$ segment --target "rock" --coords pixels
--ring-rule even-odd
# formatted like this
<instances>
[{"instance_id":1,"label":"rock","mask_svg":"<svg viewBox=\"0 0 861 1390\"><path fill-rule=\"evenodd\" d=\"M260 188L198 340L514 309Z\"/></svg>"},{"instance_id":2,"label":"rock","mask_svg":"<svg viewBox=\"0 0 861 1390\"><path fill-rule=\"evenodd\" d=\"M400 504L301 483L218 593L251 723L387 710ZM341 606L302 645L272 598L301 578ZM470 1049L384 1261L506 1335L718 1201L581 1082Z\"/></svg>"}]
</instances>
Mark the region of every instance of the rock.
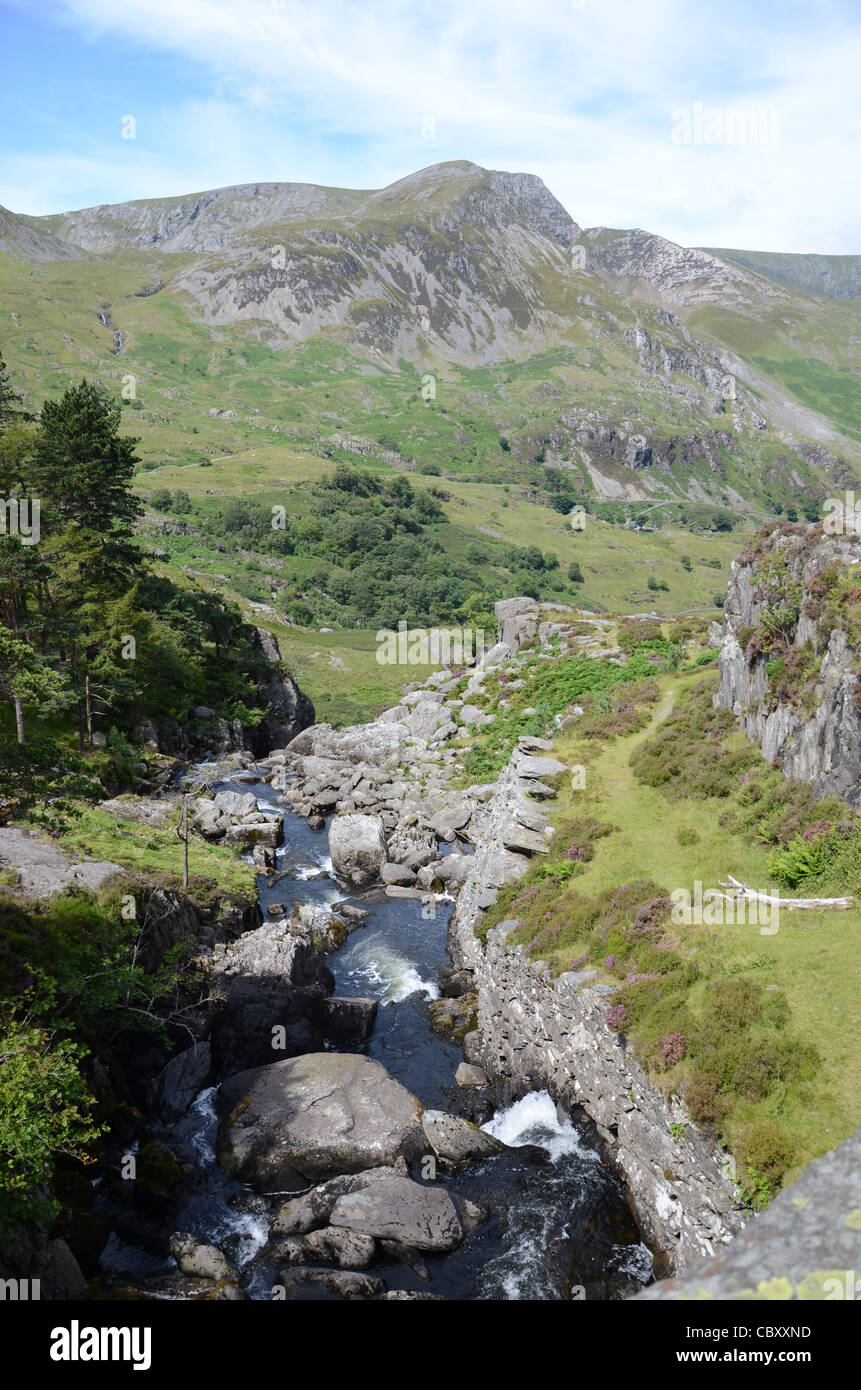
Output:
<instances>
[{"instance_id":1,"label":"rock","mask_svg":"<svg viewBox=\"0 0 861 1390\"><path fill-rule=\"evenodd\" d=\"M498 602L493 606L499 627L498 638L512 653L537 638L539 626L539 609L536 601L527 597L519 597Z\"/></svg>"},{"instance_id":2,"label":"rock","mask_svg":"<svg viewBox=\"0 0 861 1390\"><path fill-rule=\"evenodd\" d=\"M267 870L275 869L277 866L277 859L274 848L259 844L253 846L252 859L255 866Z\"/></svg>"},{"instance_id":3,"label":"rock","mask_svg":"<svg viewBox=\"0 0 861 1390\"><path fill-rule=\"evenodd\" d=\"M381 1301L445 1301L444 1296L423 1291L405 1290L390 1290L382 1295Z\"/></svg>"},{"instance_id":4,"label":"rock","mask_svg":"<svg viewBox=\"0 0 861 1390\"><path fill-rule=\"evenodd\" d=\"M430 1002L426 1008L432 1030L455 1041L461 1041L464 1035L476 1027L477 996L473 993L454 999L441 998Z\"/></svg>"},{"instance_id":5,"label":"rock","mask_svg":"<svg viewBox=\"0 0 861 1390\"><path fill-rule=\"evenodd\" d=\"M473 971L453 966L440 968L438 975L438 982L441 995L448 998L456 998L474 991L475 987Z\"/></svg>"},{"instance_id":6,"label":"rock","mask_svg":"<svg viewBox=\"0 0 861 1390\"><path fill-rule=\"evenodd\" d=\"M482 1067L464 1062L458 1065L455 1075L456 1084L461 1088L482 1087L488 1085L488 1076Z\"/></svg>"},{"instance_id":7,"label":"rock","mask_svg":"<svg viewBox=\"0 0 861 1390\"><path fill-rule=\"evenodd\" d=\"M538 757L523 753L518 753L517 749L512 760L512 765L518 777L530 779L542 779L556 776L566 770L566 765L555 759Z\"/></svg>"},{"instance_id":8,"label":"rock","mask_svg":"<svg viewBox=\"0 0 861 1390\"><path fill-rule=\"evenodd\" d=\"M414 737L423 738L430 742L444 740L457 730L449 712L438 704L425 699L410 713L406 721L410 732Z\"/></svg>"},{"instance_id":9,"label":"rock","mask_svg":"<svg viewBox=\"0 0 861 1390\"><path fill-rule=\"evenodd\" d=\"M197 706L192 711L192 717L196 719L205 720L210 720L215 718L215 711L209 707L205 706Z\"/></svg>"},{"instance_id":10,"label":"rock","mask_svg":"<svg viewBox=\"0 0 861 1390\"><path fill-rule=\"evenodd\" d=\"M548 853L550 845L548 840L544 835L513 820L507 820L502 823L498 830L498 838L506 849L523 852L531 855Z\"/></svg>"},{"instance_id":11,"label":"rock","mask_svg":"<svg viewBox=\"0 0 861 1390\"><path fill-rule=\"evenodd\" d=\"M36 1274L40 1282L40 1294L43 1299L57 1301L65 1301L83 1294L87 1287L87 1282L74 1255L65 1240L58 1238L50 1240L46 1248L37 1259Z\"/></svg>"},{"instance_id":12,"label":"rock","mask_svg":"<svg viewBox=\"0 0 861 1390\"><path fill-rule=\"evenodd\" d=\"M363 887L377 879L388 858L383 823L379 817L359 813L337 816L332 820L329 830L329 845L334 871L356 887Z\"/></svg>"},{"instance_id":13,"label":"rock","mask_svg":"<svg viewBox=\"0 0 861 1390\"><path fill-rule=\"evenodd\" d=\"M459 711L459 722L463 725L470 726L480 719L483 713L482 709L477 706L469 704L463 704Z\"/></svg>"},{"instance_id":14,"label":"rock","mask_svg":"<svg viewBox=\"0 0 861 1390\"><path fill-rule=\"evenodd\" d=\"M405 1176L394 1166L385 1165L356 1174L341 1175L325 1182L283 1204L276 1215L271 1231L272 1238L295 1234L302 1234L327 1225L336 1200L345 1193L357 1191L376 1182L392 1177Z\"/></svg>"},{"instance_id":15,"label":"rock","mask_svg":"<svg viewBox=\"0 0 861 1390\"><path fill-rule=\"evenodd\" d=\"M170 1251L182 1273L190 1276L223 1282L238 1283L240 1278L239 1272L218 1247L203 1242L193 1235L186 1233L176 1233L171 1236L169 1244Z\"/></svg>"},{"instance_id":16,"label":"rock","mask_svg":"<svg viewBox=\"0 0 861 1390\"><path fill-rule=\"evenodd\" d=\"M198 1092L209 1083L212 1067L211 1049L208 1041L201 1041L173 1057L156 1080L155 1087L156 1103L165 1119L174 1120L183 1115Z\"/></svg>"},{"instance_id":17,"label":"rock","mask_svg":"<svg viewBox=\"0 0 861 1390\"><path fill-rule=\"evenodd\" d=\"M361 926L366 922L370 914L368 910L351 904L338 903L336 905L340 916L355 924L355 926Z\"/></svg>"},{"instance_id":18,"label":"rock","mask_svg":"<svg viewBox=\"0 0 861 1390\"><path fill-rule=\"evenodd\" d=\"M286 1300L318 1299L322 1293L341 1299L367 1299L380 1297L384 1294L386 1286L380 1278L366 1274L339 1270L331 1270L299 1267L280 1270L278 1274L278 1282Z\"/></svg>"},{"instance_id":19,"label":"rock","mask_svg":"<svg viewBox=\"0 0 861 1390\"><path fill-rule=\"evenodd\" d=\"M434 877L444 884L456 883L461 884L465 882L474 866L472 856L453 853L433 865Z\"/></svg>"},{"instance_id":20,"label":"rock","mask_svg":"<svg viewBox=\"0 0 861 1390\"><path fill-rule=\"evenodd\" d=\"M437 1252L453 1249L463 1239L463 1227L452 1199L444 1188L422 1186L405 1177L385 1180L337 1199L330 1218L332 1226L340 1226L382 1239L395 1240L413 1249Z\"/></svg>"},{"instance_id":21,"label":"rock","mask_svg":"<svg viewBox=\"0 0 861 1390\"><path fill-rule=\"evenodd\" d=\"M232 817L240 818L257 812L257 798L251 793L242 793L231 791L220 791L213 799L213 804L221 812Z\"/></svg>"},{"instance_id":22,"label":"rock","mask_svg":"<svg viewBox=\"0 0 861 1390\"><path fill-rule=\"evenodd\" d=\"M220 1102L230 1112L218 1131L217 1157L225 1170L240 1181L250 1183L257 1190L295 1190L337 1173L357 1172L375 1165L390 1165L401 1155L410 1160L423 1151L422 1104L377 1062L356 1054L315 1053L279 1062L233 1076L221 1086Z\"/></svg>"},{"instance_id":23,"label":"rock","mask_svg":"<svg viewBox=\"0 0 861 1390\"><path fill-rule=\"evenodd\" d=\"M221 838L231 826L229 815L216 806L215 802L207 798L198 798L193 805L191 818L193 827L199 830L206 838L211 839Z\"/></svg>"},{"instance_id":24,"label":"rock","mask_svg":"<svg viewBox=\"0 0 861 1390\"><path fill-rule=\"evenodd\" d=\"M467 802L434 815L429 824L440 838L451 839L455 832L465 827L470 821L473 808Z\"/></svg>"},{"instance_id":25,"label":"rock","mask_svg":"<svg viewBox=\"0 0 861 1390\"><path fill-rule=\"evenodd\" d=\"M487 1220L489 1215L488 1211L477 1204L464 1197L456 1196L454 1200L463 1226L465 1231L469 1232L479 1229Z\"/></svg>"},{"instance_id":26,"label":"rock","mask_svg":"<svg viewBox=\"0 0 861 1390\"><path fill-rule=\"evenodd\" d=\"M305 1266L317 1264L325 1264L342 1268L365 1269L373 1263L376 1253L376 1244L372 1237L353 1232L329 1228L316 1230L307 1235L293 1235L274 1242L266 1249L266 1259L289 1266Z\"/></svg>"},{"instance_id":27,"label":"rock","mask_svg":"<svg viewBox=\"0 0 861 1390\"><path fill-rule=\"evenodd\" d=\"M413 886L416 881L416 875L413 869L404 864L385 863L382 868L380 876L383 883L404 886Z\"/></svg>"},{"instance_id":28,"label":"rock","mask_svg":"<svg viewBox=\"0 0 861 1390\"><path fill-rule=\"evenodd\" d=\"M222 984L223 994L213 1023L211 1038L215 1074L220 1077L230 1076L241 1071L266 1066L275 1059L283 1059L321 1050L325 1041L320 1018L321 992L315 987L289 987L275 979L240 976L226 979Z\"/></svg>"},{"instance_id":29,"label":"rock","mask_svg":"<svg viewBox=\"0 0 861 1390\"><path fill-rule=\"evenodd\" d=\"M365 1041L372 1033L378 1009L378 999L363 997L331 997L321 1001L321 1030L328 1041L339 1043L353 1043Z\"/></svg>"},{"instance_id":30,"label":"rock","mask_svg":"<svg viewBox=\"0 0 861 1390\"><path fill-rule=\"evenodd\" d=\"M438 1157L453 1163L459 1163L501 1152L505 1146L498 1140L466 1121L437 1110L426 1110L422 1116L422 1126L429 1143Z\"/></svg>"}]
</instances>

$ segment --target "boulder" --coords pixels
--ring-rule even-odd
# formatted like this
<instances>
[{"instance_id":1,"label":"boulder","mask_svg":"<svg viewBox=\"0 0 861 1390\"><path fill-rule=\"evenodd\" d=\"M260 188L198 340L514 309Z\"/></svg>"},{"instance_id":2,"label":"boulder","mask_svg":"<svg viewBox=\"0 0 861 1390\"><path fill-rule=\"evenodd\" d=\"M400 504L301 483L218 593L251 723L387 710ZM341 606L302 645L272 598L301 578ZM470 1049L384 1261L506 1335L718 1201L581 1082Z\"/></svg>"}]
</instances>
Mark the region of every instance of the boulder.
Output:
<instances>
[{"instance_id":1,"label":"boulder","mask_svg":"<svg viewBox=\"0 0 861 1390\"><path fill-rule=\"evenodd\" d=\"M366 1274L343 1270L332 1270L317 1268L298 1267L279 1270L278 1282L287 1300L314 1300L327 1295L342 1299L367 1299L381 1297L387 1288L381 1278Z\"/></svg>"},{"instance_id":2,"label":"boulder","mask_svg":"<svg viewBox=\"0 0 861 1390\"><path fill-rule=\"evenodd\" d=\"M406 886L413 886L417 880L414 869L404 864L400 864L387 862L382 868L380 876L383 883L388 884Z\"/></svg>"},{"instance_id":3,"label":"boulder","mask_svg":"<svg viewBox=\"0 0 861 1390\"><path fill-rule=\"evenodd\" d=\"M201 1089L208 1084L212 1067L211 1049L208 1041L201 1041L181 1052L170 1061L158 1077L155 1084L156 1103L166 1121L176 1119L185 1113L190 1103Z\"/></svg>"},{"instance_id":4,"label":"boulder","mask_svg":"<svg viewBox=\"0 0 861 1390\"><path fill-rule=\"evenodd\" d=\"M272 1238L295 1234L302 1234L327 1225L336 1200L345 1193L357 1191L376 1182L389 1178L407 1175L394 1166L381 1166L356 1174L346 1174L330 1179L282 1205L275 1217L271 1230ZM268 1249L263 1255L268 1258Z\"/></svg>"},{"instance_id":5,"label":"boulder","mask_svg":"<svg viewBox=\"0 0 861 1390\"><path fill-rule=\"evenodd\" d=\"M239 818L256 813L258 809L256 797L251 793L243 793L231 791L223 791L216 794L213 800L214 806L220 811L229 816Z\"/></svg>"},{"instance_id":6,"label":"boulder","mask_svg":"<svg viewBox=\"0 0 861 1390\"><path fill-rule=\"evenodd\" d=\"M451 1250L462 1241L464 1231L455 1205L445 1188L424 1186L404 1177L395 1177L338 1198L331 1213L331 1226L342 1227L382 1239L394 1240L412 1249L438 1252Z\"/></svg>"},{"instance_id":7,"label":"boulder","mask_svg":"<svg viewBox=\"0 0 861 1390\"><path fill-rule=\"evenodd\" d=\"M482 1067L465 1062L458 1065L455 1075L456 1084L462 1088L482 1087L488 1085L488 1077Z\"/></svg>"},{"instance_id":8,"label":"boulder","mask_svg":"<svg viewBox=\"0 0 861 1390\"><path fill-rule=\"evenodd\" d=\"M203 1242L193 1235L186 1233L176 1233L171 1236L169 1244L170 1252L182 1273L190 1276L223 1282L238 1283L240 1278L239 1272L218 1247Z\"/></svg>"},{"instance_id":9,"label":"boulder","mask_svg":"<svg viewBox=\"0 0 861 1390\"><path fill-rule=\"evenodd\" d=\"M228 1115L218 1130L217 1159L229 1174L259 1190L295 1191L334 1174L356 1172L378 1165L392 1164L400 1155L409 1161L423 1152L422 1104L375 1060L356 1054L312 1053L241 1073L221 1084L220 1101Z\"/></svg>"},{"instance_id":10,"label":"boulder","mask_svg":"<svg viewBox=\"0 0 861 1390\"><path fill-rule=\"evenodd\" d=\"M377 1251L373 1237L341 1228L316 1229L306 1235L290 1236L279 1242L267 1253L267 1257L290 1266L300 1266L317 1263L328 1264L347 1269L365 1269L373 1263Z\"/></svg>"},{"instance_id":11,"label":"boulder","mask_svg":"<svg viewBox=\"0 0 861 1390\"><path fill-rule=\"evenodd\" d=\"M429 1143L438 1157L453 1163L459 1163L501 1152L505 1146L497 1139L464 1120L437 1110L426 1110L422 1116L422 1126Z\"/></svg>"},{"instance_id":12,"label":"boulder","mask_svg":"<svg viewBox=\"0 0 861 1390\"><path fill-rule=\"evenodd\" d=\"M329 833L330 854L335 872L356 887L362 887L376 880L388 858L383 823L379 817L355 813L335 817L330 824Z\"/></svg>"},{"instance_id":13,"label":"boulder","mask_svg":"<svg viewBox=\"0 0 861 1390\"><path fill-rule=\"evenodd\" d=\"M327 1041L339 1043L353 1043L365 1041L372 1033L378 1009L378 999L370 997L336 997L332 996L321 1001L320 1010L320 1027Z\"/></svg>"},{"instance_id":14,"label":"boulder","mask_svg":"<svg viewBox=\"0 0 861 1390\"><path fill-rule=\"evenodd\" d=\"M461 884L466 881L474 867L474 860L473 856L452 853L432 866L434 878L445 884L453 883Z\"/></svg>"}]
</instances>

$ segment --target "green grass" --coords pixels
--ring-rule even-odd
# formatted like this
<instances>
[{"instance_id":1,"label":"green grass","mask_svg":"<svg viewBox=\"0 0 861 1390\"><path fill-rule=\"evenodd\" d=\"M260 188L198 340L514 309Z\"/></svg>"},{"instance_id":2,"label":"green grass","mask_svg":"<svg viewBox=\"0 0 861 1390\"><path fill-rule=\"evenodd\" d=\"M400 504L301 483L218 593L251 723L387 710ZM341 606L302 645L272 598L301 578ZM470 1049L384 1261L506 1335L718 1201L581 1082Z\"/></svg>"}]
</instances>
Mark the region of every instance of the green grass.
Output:
<instances>
[{"instance_id":1,"label":"green grass","mask_svg":"<svg viewBox=\"0 0 861 1390\"><path fill-rule=\"evenodd\" d=\"M542 927L542 904L561 927L555 939L537 940L532 952L562 971L589 946L587 937L578 936L579 904L619 892L621 885L651 882L666 893L701 882L706 890L726 881L728 873L765 891L774 887L768 871L769 850L747 831L733 829L727 822L728 802L726 797L669 798L663 790L638 782L629 762L633 752L653 738L671 710L703 677L693 674L660 676L661 698L646 729L607 741L583 740L576 726L557 740L554 753L570 766L585 766L585 787L575 790L564 775L559 778L560 795L551 812L558 831L549 861L564 864L568 838L583 840L582 828L591 820L612 828L612 834L592 841L591 856L566 883L555 880L546 861L535 863L525 878L504 894L487 924L514 914L524 922L515 940L528 943ZM861 975L861 910L845 912L782 912L777 933L763 935L758 925L680 926L668 929L678 953L695 963L700 973L688 991L684 1011L695 1018L703 1012L709 980L742 978L771 989L783 990L789 1006L789 1029L800 1045L816 1047L820 1060L815 1082L772 1088L762 1101L737 1097L727 1126L728 1141L742 1146L753 1122L776 1119L793 1136L795 1149L783 1181L790 1181L809 1161L851 1134L861 1121L861 1063L847 1027ZM674 1022L657 1004L632 1034L641 1049L655 1033L673 1030ZM726 746L758 754L741 735L731 735ZM678 1085L673 1070L657 1084ZM571 927L565 926L565 902L572 904Z\"/></svg>"},{"instance_id":2,"label":"green grass","mask_svg":"<svg viewBox=\"0 0 861 1390\"><path fill-rule=\"evenodd\" d=\"M134 873L165 878L175 883L181 883L183 870L183 847L173 823L162 827L122 822L95 807L78 806L80 814L70 818L63 828L60 842L62 846L82 856L117 863ZM220 892L238 894L252 899L256 897L256 869L241 860L235 851L209 843L193 835L189 848L189 873L192 880L206 879L216 882Z\"/></svg>"}]
</instances>

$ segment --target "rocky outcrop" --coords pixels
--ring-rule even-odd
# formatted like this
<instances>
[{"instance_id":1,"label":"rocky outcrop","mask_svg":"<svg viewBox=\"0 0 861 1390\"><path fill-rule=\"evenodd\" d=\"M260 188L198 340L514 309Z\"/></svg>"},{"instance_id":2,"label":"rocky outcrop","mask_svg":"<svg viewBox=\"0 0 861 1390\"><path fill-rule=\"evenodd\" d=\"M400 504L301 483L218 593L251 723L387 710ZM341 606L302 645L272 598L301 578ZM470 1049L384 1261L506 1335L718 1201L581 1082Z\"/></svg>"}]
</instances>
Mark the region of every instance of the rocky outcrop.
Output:
<instances>
[{"instance_id":1,"label":"rocky outcrop","mask_svg":"<svg viewBox=\"0 0 861 1390\"><path fill-rule=\"evenodd\" d=\"M73 887L82 887L97 891L111 878L125 873L121 866L109 861L75 860L58 845L30 831L14 827L0 827L0 867L12 870L18 874L18 886L25 896L32 898L47 898Z\"/></svg>"},{"instance_id":2,"label":"rocky outcrop","mask_svg":"<svg viewBox=\"0 0 861 1390\"><path fill-rule=\"evenodd\" d=\"M852 609L838 598L861 579L847 578L843 569L861 563L861 539L823 535L820 527L781 527L769 535L757 537L747 553L732 565L725 606L720 657L720 685L714 705L732 710L747 736L761 747L764 758L781 769L788 778L810 784L817 796L839 795L855 806L861 804L861 710L857 701L860 651L850 643L843 625Z\"/></svg>"},{"instance_id":3,"label":"rocky outcrop","mask_svg":"<svg viewBox=\"0 0 861 1390\"><path fill-rule=\"evenodd\" d=\"M264 629L256 628L254 641L273 668L260 687L259 698L267 712L262 721L249 732L249 744L256 757L266 756L272 749L283 747L305 728L314 724L315 713L312 701L300 688L284 666L276 637Z\"/></svg>"},{"instance_id":4,"label":"rocky outcrop","mask_svg":"<svg viewBox=\"0 0 861 1390\"><path fill-rule=\"evenodd\" d=\"M304 729L314 723L315 713L312 701L299 687L282 660L277 640L274 635L262 628L251 628L250 632L257 679L257 704L264 712L263 718L255 725L245 726L238 718L228 722L209 707L199 706L190 710L182 722L168 718L142 720L136 730L136 741L152 754L156 753L173 758L194 759L208 754L216 758L234 757L248 763L286 745Z\"/></svg>"},{"instance_id":5,"label":"rocky outcrop","mask_svg":"<svg viewBox=\"0 0 861 1390\"><path fill-rule=\"evenodd\" d=\"M796 1300L857 1301L861 1295L861 1213L858 1177L861 1129L836 1149L811 1162L793 1185L783 1191L735 1238L728 1250L692 1266L682 1279L663 1280L635 1296L647 1300Z\"/></svg>"}]
</instances>

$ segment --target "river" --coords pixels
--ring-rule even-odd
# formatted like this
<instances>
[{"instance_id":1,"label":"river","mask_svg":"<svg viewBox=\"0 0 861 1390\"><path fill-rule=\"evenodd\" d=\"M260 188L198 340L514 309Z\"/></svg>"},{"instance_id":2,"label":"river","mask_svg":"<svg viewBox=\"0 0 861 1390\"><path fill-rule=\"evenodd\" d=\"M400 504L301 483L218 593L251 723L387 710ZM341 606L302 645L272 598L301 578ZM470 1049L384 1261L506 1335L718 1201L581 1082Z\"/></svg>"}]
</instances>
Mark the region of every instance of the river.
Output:
<instances>
[{"instance_id":1,"label":"river","mask_svg":"<svg viewBox=\"0 0 861 1390\"><path fill-rule=\"evenodd\" d=\"M652 1259L629 1212L622 1184L602 1160L587 1121L559 1110L547 1092L532 1092L497 1110L489 1099L477 1119L511 1149L434 1179L485 1209L489 1218L453 1252L375 1267L390 1289L411 1289L460 1300L540 1300L619 1299L652 1280ZM368 918L328 960L339 996L374 996L380 1001L374 1030L362 1049L428 1106L470 1116L468 1105L482 1104L477 1096L465 1096L453 1079L463 1050L431 1030L425 1006L438 995L437 973L450 962L445 943L452 901L439 900L431 917L417 900L388 897L382 889L350 896L333 874L326 830L314 830L274 800L272 787L248 773L213 784L213 790L253 791L261 809L284 813L284 843L278 851L276 875L258 875L258 893L265 920L271 900L331 905L350 902L368 911ZM243 1272L243 1287L252 1299L271 1300L277 1268L260 1257L272 1217L283 1197L257 1195L229 1178L215 1162L216 1087L201 1090L185 1116L170 1127L168 1142L196 1153L196 1182L181 1196L176 1227L222 1247ZM113 1237L101 1258L105 1282L156 1280L174 1266ZM205 764L188 775L191 782L206 771Z\"/></svg>"}]
</instances>

